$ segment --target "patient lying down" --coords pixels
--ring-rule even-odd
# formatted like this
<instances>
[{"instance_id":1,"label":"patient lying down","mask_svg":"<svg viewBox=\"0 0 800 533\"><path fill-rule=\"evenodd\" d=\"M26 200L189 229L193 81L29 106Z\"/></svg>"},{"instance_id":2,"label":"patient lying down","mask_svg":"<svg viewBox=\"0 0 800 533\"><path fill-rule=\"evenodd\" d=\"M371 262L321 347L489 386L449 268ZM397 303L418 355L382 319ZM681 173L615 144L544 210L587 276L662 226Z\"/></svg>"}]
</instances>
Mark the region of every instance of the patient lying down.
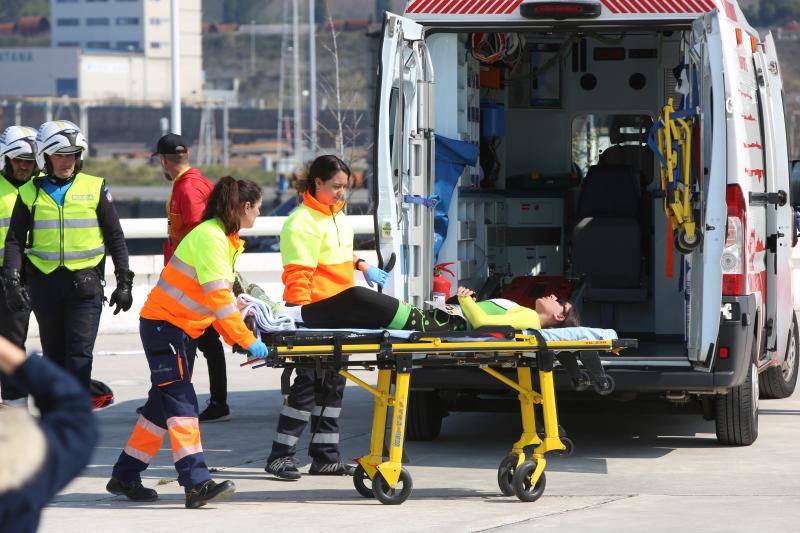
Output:
<instances>
[{"instance_id":1,"label":"patient lying down","mask_svg":"<svg viewBox=\"0 0 800 533\"><path fill-rule=\"evenodd\" d=\"M417 308L390 296L362 287L352 287L332 297L314 303L292 307L277 305L273 307L276 315L289 317L309 328L332 328L387 329L422 331L465 331L484 326L510 326L517 330L570 327L579 326L577 313L571 302L560 299L553 295L536 299L535 309L524 307L506 299L493 299L477 302L472 290L462 287L458 289L458 305L445 305L429 310Z\"/></svg>"}]
</instances>

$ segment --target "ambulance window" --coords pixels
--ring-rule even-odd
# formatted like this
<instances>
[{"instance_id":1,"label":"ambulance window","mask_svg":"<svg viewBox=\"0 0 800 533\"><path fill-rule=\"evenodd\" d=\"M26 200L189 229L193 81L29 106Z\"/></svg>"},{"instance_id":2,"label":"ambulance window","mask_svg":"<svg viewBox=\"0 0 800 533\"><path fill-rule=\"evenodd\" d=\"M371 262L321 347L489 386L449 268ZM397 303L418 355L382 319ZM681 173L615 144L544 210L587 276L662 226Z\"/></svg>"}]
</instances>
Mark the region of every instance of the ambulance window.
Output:
<instances>
[{"instance_id":1,"label":"ambulance window","mask_svg":"<svg viewBox=\"0 0 800 533\"><path fill-rule=\"evenodd\" d=\"M650 126L652 122L649 116L636 114L586 114L576 116L572 122L572 159L573 165L579 172L581 176L585 176L591 166L604 162L604 154L610 158L616 152L611 163L623 163L634 152L641 150L647 150L646 141ZM632 148L618 149L614 147L631 147ZM636 156L630 163L635 165Z\"/></svg>"}]
</instances>

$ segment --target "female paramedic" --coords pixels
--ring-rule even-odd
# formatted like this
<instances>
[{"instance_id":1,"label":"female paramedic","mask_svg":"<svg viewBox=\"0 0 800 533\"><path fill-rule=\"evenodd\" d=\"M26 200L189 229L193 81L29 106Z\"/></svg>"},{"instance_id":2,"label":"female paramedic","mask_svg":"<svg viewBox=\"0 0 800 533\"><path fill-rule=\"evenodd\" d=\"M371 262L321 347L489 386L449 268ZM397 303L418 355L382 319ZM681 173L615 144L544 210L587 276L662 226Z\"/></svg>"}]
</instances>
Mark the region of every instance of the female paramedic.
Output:
<instances>
[{"instance_id":1,"label":"female paramedic","mask_svg":"<svg viewBox=\"0 0 800 533\"><path fill-rule=\"evenodd\" d=\"M143 487L140 476L161 447L164 435L169 434L179 484L185 488L186 508L198 508L213 500L231 496L236 489L232 481L217 484L212 480L203 455L198 418L198 404L191 378L195 354L195 340L212 324L227 343L246 347L251 355L266 354L266 346L251 333L245 325L235 303L231 290L236 259L242 253L243 244L238 235L239 228L251 228L260 210L262 195L259 186L252 182L226 176L219 181L212 191L201 222L181 241L142 308L140 316L140 333L151 376L149 395L131 435L113 470L107 489L112 494L125 496L134 501L155 501L158 496L155 490Z\"/></svg>"},{"instance_id":2,"label":"female paramedic","mask_svg":"<svg viewBox=\"0 0 800 533\"><path fill-rule=\"evenodd\" d=\"M388 276L386 272L355 256L353 252L353 230L344 211L345 197L351 172L348 166L336 156L324 155L314 160L310 166L300 207L291 213L281 231L280 248L283 267L284 299L289 305L302 305L326 299L354 286L354 270L361 271L370 287L376 283L382 287ZM352 475L354 468L341 462L338 444L339 440L338 420L346 380L335 372L326 372L319 376L314 370L298 370L280 415L275 438L265 468L267 472L284 479L300 479L295 459L296 445L307 423L311 421L313 433L309 450L312 461L309 473L313 475ZM284 382L288 382L288 374L284 374Z\"/></svg>"}]
</instances>

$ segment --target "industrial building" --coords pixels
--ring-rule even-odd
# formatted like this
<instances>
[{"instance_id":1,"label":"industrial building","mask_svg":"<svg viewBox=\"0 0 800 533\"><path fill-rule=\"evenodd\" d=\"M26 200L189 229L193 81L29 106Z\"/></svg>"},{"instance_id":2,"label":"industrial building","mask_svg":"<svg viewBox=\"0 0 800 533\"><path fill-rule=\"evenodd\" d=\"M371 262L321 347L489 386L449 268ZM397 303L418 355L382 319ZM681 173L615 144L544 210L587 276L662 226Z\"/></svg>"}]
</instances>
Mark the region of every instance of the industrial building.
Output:
<instances>
[{"instance_id":1,"label":"industrial building","mask_svg":"<svg viewBox=\"0 0 800 533\"><path fill-rule=\"evenodd\" d=\"M170 30L170 0L51 0L51 46L35 48L0 48L0 68L14 74L0 77L0 97L70 97L88 101L167 102L171 91L170 68L171 45ZM179 16L181 75L180 85L182 98L187 101L202 99L201 0L180 0Z\"/></svg>"}]
</instances>

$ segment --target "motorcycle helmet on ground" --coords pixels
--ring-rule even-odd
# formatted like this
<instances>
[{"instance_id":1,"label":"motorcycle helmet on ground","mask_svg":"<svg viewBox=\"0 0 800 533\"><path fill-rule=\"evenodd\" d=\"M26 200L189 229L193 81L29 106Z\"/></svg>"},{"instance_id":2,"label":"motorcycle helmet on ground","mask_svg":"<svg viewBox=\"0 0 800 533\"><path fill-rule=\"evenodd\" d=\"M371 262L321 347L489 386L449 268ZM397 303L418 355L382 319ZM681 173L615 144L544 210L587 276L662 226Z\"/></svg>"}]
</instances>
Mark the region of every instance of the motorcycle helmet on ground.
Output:
<instances>
[{"instance_id":1,"label":"motorcycle helmet on ground","mask_svg":"<svg viewBox=\"0 0 800 533\"><path fill-rule=\"evenodd\" d=\"M46 122L40 126L36 138L36 161L40 169L44 169L47 174L52 176L53 172L49 157L54 154L77 154L74 173L77 174L82 168L84 152L88 151L88 143L79 127L70 121L60 120Z\"/></svg>"}]
</instances>

